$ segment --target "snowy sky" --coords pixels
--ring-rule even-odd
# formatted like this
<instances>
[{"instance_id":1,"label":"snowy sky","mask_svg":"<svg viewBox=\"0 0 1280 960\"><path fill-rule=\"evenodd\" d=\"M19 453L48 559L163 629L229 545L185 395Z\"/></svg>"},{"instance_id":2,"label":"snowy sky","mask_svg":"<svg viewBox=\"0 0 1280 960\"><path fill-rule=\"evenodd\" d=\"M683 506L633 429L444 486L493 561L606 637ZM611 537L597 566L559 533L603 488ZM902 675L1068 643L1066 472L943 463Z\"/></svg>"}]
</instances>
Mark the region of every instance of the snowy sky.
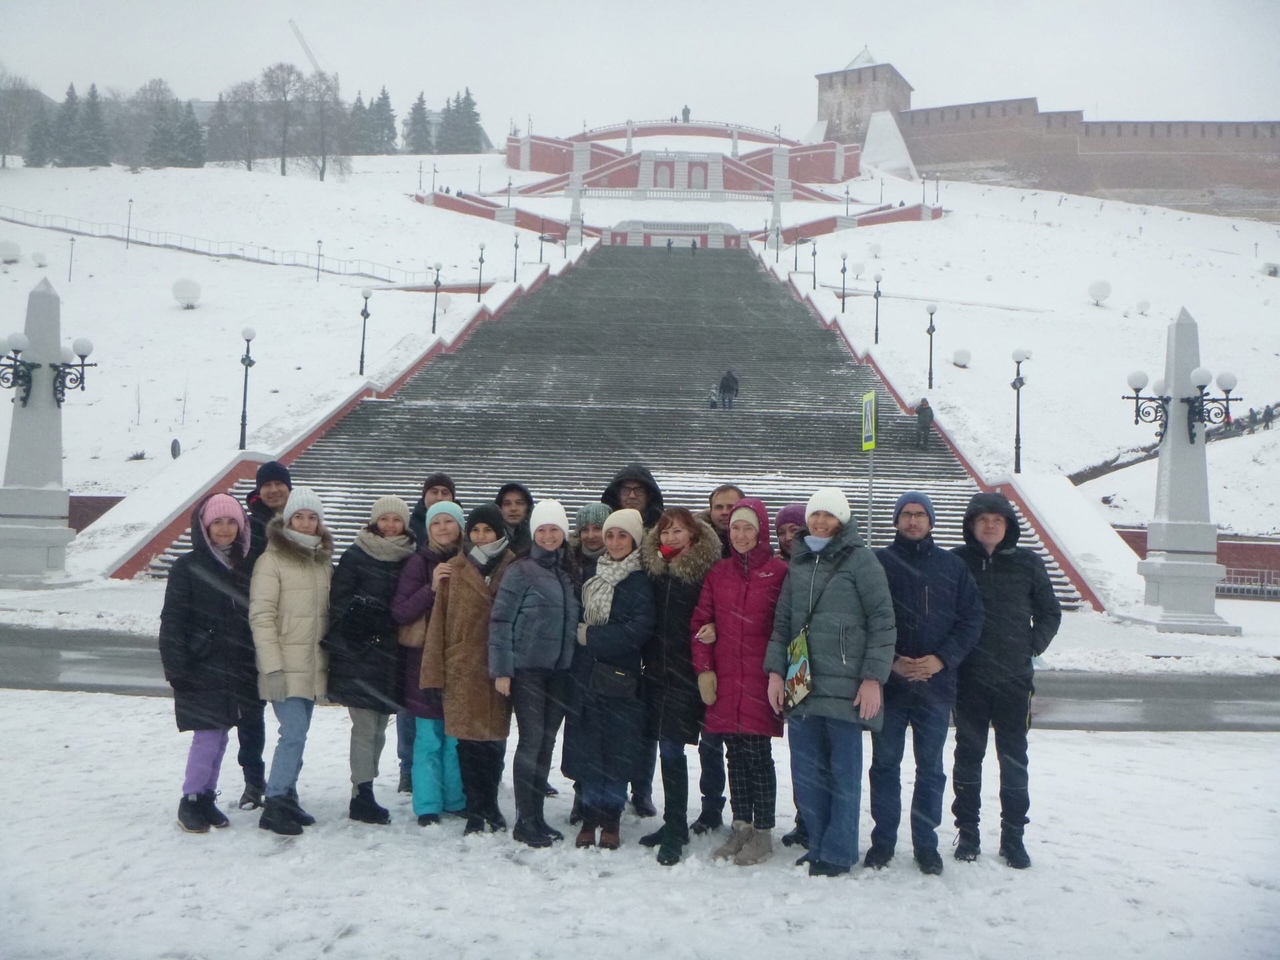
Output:
<instances>
[{"instance_id":1,"label":"snowy sky","mask_svg":"<svg viewBox=\"0 0 1280 960\"><path fill-rule=\"evenodd\" d=\"M814 0L792 8L769 0L653 0L640 6L615 0L500 0L430 3L389 0L357 8L331 0L289 4L270 0L225 0L215 8L150 0L86 4L82 0L0 1L0 63L59 99L69 82L131 92L152 77L165 77L180 98L204 99L282 59L307 65L287 21L296 18L322 68L339 73L347 96L387 86L400 116L421 89L433 107L464 85L472 87L491 138L500 142L510 120L555 135L621 120L667 117L688 103L695 118L733 121L802 136L816 118L816 73L842 69L866 44L880 61L893 63L915 87L915 107L1037 95L1042 109L1083 109L1087 119L1280 119L1280 2L1264 0L1072 0L1070 17L1059 20L1060 3L995 4L987 0L922 0L884 15L884 4L852 0Z\"/></svg>"}]
</instances>

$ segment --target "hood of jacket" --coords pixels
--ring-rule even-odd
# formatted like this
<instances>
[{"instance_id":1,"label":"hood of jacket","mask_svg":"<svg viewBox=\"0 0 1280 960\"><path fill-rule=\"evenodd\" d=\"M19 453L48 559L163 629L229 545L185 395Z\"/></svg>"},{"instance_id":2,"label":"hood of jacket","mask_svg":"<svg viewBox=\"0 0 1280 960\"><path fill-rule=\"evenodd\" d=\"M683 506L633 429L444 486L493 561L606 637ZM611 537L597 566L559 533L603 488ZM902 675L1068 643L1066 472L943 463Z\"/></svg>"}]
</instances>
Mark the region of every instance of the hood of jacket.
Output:
<instances>
[{"instance_id":1,"label":"hood of jacket","mask_svg":"<svg viewBox=\"0 0 1280 960\"><path fill-rule=\"evenodd\" d=\"M526 499L530 513L535 504L535 500L529 488L523 484L518 482L508 482L500 487L493 500L494 504L501 507L501 501L506 494L513 491L518 492Z\"/></svg>"},{"instance_id":2,"label":"hood of jacket","mask_svg":"<svg viewBox=\"0 0 1280 960\"><path fill-rule=\"evenodd\" d=\"M210 494L194 506L190 519L190 534L193 551L202 551L212 555L214 548L208 541L206 532L201 522L201 514L206 504L215 494ZM249 552L251 539L249 518L247 514L241 524L237 538L232 545L232 559L233 565L243 560Z\"/></svg>"},{"instance_id":3,"label":"hood of jacket","mask_svg":"<svg viewBox=\"0 0 1280 960\"><path fill-rule=\"evenodd\" d=\"M655 577L672 576L690 583L699 583L714 564L721 560L721 543L714 528L709 524L695 518L699 535L698 539L668 563L663 559L659 550L660 540L656 527L647 533L641 546L641 564L646 573Z\"/></svg>"},{"instance_id":4,"label":"hood of jacket","mask_svg":"<svg viewBox=\"0 0 1280 960\"><path fill-rule=\"evenodd\" d=\"M866 546L857 529L852 519L849 523L843 524L840 530L822 552L823 556L832 560L840 558L851 552L854 548ZM798 535L793 542L791 558L792 563L814 556L804 537Z\"/></svg>"},{"instance_id":5,"label":"hood of jacket","mask_svg":"<svg viewBox=\"0 0 1280 960\"><path fill-rule=\"evenodd\" d=\"M269 546L303 561L318 564L331 564L335 547L333 538L330 532L322 523L319 527L317 535L320 539L320 546L313 552L286 535L283 515L277 515L268 524L266 530Z\"/></svg>"},{"instance_id":6,"label":"hood of jacket","mask_svg":"<svg viewBox=\"0 0 1280 960\"><path fill-rule=\"evenodd\" d=\"M615 511L621 508L620 491L622 484L629 481L643 484L649 492L649 501L642 515L642 521L647 529L655 524L665 509L662 493L651 472L640 463L631 463L619 470L601 495L601 501Z\"/></svg>"},{"instance_id":7,"label":"hood of jacket","mask_svg":"<svg viewBox=\"0 0 1280 960\"><path fill-rule=\"evenodd\" d=\"M966 543L983 549L973 532L973 523L976 517L983 513L994 513L1002 515L1006 518L1006 534L996 550L1006 550L1016 546L1020 537L1020 529L1017 515L1010 501L1001 494L993 493L978 493L973 496L966 508L963 521L963 537Z\"/></svg>"},{"instance_id":8,"label":"hood of jacket","mask_svg":"<svg viewBox=\"0 0 1280 960\"><path fill-rule=\"evenodd\" d=\"M756 545L746 554L739 554L729 541L730 557L745 562L748 568L758 567L774 554L770 541L767 509L761 500L754 498L744 498L735 504L730 515L740 509L750 509L755 515L759 524L759 534Z\"/></svg>"}]
</instances>

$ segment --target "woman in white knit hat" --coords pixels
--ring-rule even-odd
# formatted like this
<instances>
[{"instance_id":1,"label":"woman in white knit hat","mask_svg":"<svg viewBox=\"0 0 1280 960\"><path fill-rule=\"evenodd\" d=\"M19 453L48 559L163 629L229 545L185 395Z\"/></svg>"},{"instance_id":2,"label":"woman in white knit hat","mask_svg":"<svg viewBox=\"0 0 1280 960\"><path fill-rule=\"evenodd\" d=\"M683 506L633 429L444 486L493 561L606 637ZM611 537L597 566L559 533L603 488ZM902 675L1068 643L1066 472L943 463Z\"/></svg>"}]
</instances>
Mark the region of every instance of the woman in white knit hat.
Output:
<instances>
[{"instance_id":1,"label":"woman in white knit hat","mask_svg":"<svg viewBox=\"0 0 1280 960\"><path fill-rule=\"evenodd\" d=\"M414 552L414 541L406 528L411 516L407 503L397 496L384 496L373 503L369 521L340 559L331 584L330 628L323 643L329 655L329 700L348 706L352 724L349 749L352 791L348 817L353 820L373 824L390 823L389 811L377 803L373 791L390 715L400 710L398 630L390 611L402 566Z\"/></svg>"},{"instance_id":2,"label":"woman in white knit hat","mask_svg":"<svg viewBox=\"0 0 1280 960\"><path fill-rule=\"evenodd\" d=\"M257 659L260 697L270 702L279 723L279 739L273 755L266 790L266 800L259 827L284 835L296 835L316 821L298 803L296 787L315 700L327 693L327 657L320 645L328 624L330 582L332 575L333 539L323 522L323 503L310 487L298 486L292 489L282 514L267 524L267 548L254 567L250 589L250 618Z\"/></svg>"},{"instance_id":3,"label":"woman in white knit hat","mask_svg":"<svg viewBox=\"0 0 1280 960\"><path fill-rule=\"evenodd\" d=\"M568 714L562 764L563 773L581 786L583 823L575 844L580 847L595 846L597 829L601 849L616 849L620 844L619 826L630 780L637 774L643 755L644 704L639 697L641 653L655 626L654 593L648 577L643 573L639 547L645 534L640 512L624 508L609 515L604 524L606 554L599 559L596 575L583 585L584 623L577 627L578 648L573 661L573 697Z\"/></svg>"},{"instance_id":4,"label":"woman in white knit hat","mask_svg":"<svg viewBox=\"0 0 1280 960\"><path fill-rule=\"evenodd\" d=\"M795 538L787 577L778 601L764 668L769 677L768 696L775 713L785 713L789 728L793 785L809 838L807 860L810 875L830 877L848 873L858 858L858 825L861 790L863 729L878 730L882 723L881 686L889 677L896 641L894 609L884 569L856 532L847 498L838 488L821 488L806 504L807 536ZM802 631L807 635L807 670L811 685L784 696L785 678L793 664L788 648Z\"/></svg>"}]
</instances>

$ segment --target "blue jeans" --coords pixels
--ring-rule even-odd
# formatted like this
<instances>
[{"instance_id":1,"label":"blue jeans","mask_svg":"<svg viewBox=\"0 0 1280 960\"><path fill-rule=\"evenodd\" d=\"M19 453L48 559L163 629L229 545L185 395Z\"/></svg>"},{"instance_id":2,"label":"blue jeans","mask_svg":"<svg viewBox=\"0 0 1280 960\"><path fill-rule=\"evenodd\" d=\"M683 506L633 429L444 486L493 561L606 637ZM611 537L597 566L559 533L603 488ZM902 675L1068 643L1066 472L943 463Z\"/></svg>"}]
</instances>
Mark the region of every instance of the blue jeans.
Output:
<instances>
[{"instance_id":1,"label":"blue jeans","mask_svg":"<svg viewBox=\"0 0 1280 960\"><path fill-rule=\"evenodd\" d=\"M291 697L281 701L275 701L271 704L279 725L278 741L273 755L265 792L266 798L279 798L296 788L297 780L303 765L303 755L315 702L306 698Z\"/></svg>"},{"instance_id":2,"label":"blue jeans","mask_svg":"<svg viewBox=\"0 0 1280 960\"><path fill-rule=\"evenodd\" d=\"M415 732L412 774L413 786L412 800L415 815L434 814L438 815L445 811L463 811L466 805L457 751L457 739L444 734L444 720L415 718Z\"/></svg>"},{"instance_id":3,"label":"blue jeans","mask_svg":"<svg viewBox=\"0 0 1280 960\"><path fill-rule=\"evenodd\" d=\"M726 773L724 736L720 734L710 734L703 732L699 738L698 751L700 766L700 777L699 786L702 799L702 809L722 812L725 803Z\"/></svg>"},{"instance_id":4,"label":"blue jeans","mask_svg":"<svg viewBox=\"0 0 1280 960\"><path fill-rule=\"evenodd\" d=\"M875 823L872 833L872 845L892 850L895 846L901 814L901 765L904 754L907 727L911 728L916 771L911 808L911 830L913 849L936 849L938 844L936 829L941 822L943 795L946 783L943 756L950 715L950 704L932 701L922 686L891 684L884 687L884 718L882 731L872 735L873 755L869 774L872 817Z\"/></svg>"},{"instance_id":5,"label":"blue jeans","mask_svg":"<svg viewBox=\"0 0 1280 960\"><path fill-rule=\"evenodd\" d=\"M862 772L862 727L856 722L811 715L788 718L793 785L800 811L809 831L809 852L812 859L845 868L851 867L857 859Z\"/></svg>"},{"instance_id":6,"label":"blue jeans","mask_svg":"<svg viewBox=\"0 0 1280 960\"><path fill-rule=\"evenodd\" d=\"M588 780L580 782L584 812L600 816L606 820L620 816L626 803L628 785L626 781L616 780Z\"/></svg>"}]
</instances>

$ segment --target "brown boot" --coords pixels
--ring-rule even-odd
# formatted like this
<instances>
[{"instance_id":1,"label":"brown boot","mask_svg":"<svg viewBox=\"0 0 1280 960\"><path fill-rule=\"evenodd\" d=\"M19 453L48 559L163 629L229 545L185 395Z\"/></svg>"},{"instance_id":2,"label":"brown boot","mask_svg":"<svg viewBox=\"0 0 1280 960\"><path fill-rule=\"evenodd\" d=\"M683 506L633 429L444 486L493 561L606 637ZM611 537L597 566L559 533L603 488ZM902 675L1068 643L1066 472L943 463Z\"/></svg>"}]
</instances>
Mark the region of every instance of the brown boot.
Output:
<instances>
[{"instance_id":1,"label":"brown boot","mask_svg":"<svg viewBox=\"0 0 1280 960\"><path fill-rule=\"evenodd\" d=\"M590 848L596 846L596 832L599 826L599 819L596 811L583 804L581 810L582 817L580 830L575 841L575 847L583 849Z\"/></svg>"},{"instance_id":2,"label":"brown boot","mask_svg":"<svg viewBox=\"0 0 1280 960\"><path fill-rule=\"evenodd\" d=\"M620 813L612 813L605 816L601 828L599 843L600 849L611 850L617 850L620 845Z\"/></svg>"}]
</instances>

